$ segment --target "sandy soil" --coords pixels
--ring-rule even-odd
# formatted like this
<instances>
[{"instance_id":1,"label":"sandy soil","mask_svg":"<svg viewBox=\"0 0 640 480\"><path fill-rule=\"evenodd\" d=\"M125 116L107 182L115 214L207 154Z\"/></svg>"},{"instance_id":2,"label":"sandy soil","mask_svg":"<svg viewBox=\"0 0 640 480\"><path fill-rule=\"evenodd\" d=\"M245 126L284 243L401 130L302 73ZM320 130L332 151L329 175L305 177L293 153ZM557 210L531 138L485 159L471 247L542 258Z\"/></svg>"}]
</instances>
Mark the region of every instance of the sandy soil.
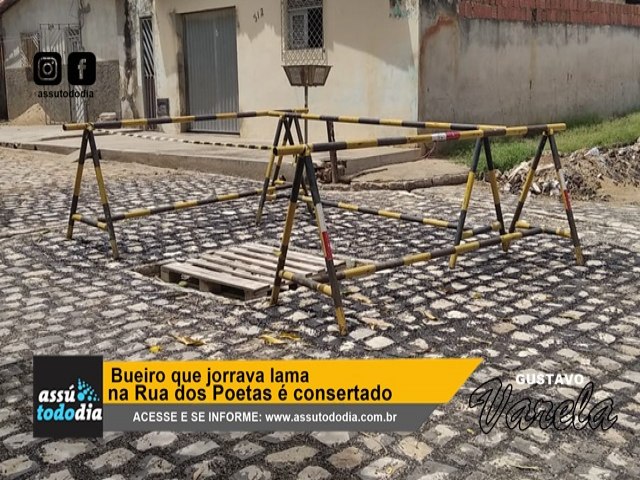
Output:
<instances>
[{"instance_id":1,"label":"sandy soil","mask_svg":"<svg viewBox=\"0 0 640 480\"><path fill-rule=\"evenodd\" d=\"M628 146L609 149L583 149L561 158L568 189L576 200L595 200L623 204L640 204L640 143ZM559 195L559 184L551 156L546 154L541 160L531 191L535 194L555 196ZM526 177L530 162L524 162L502 175L503 189L517 194L521 189Z\"/></svg>"}]
</instances>

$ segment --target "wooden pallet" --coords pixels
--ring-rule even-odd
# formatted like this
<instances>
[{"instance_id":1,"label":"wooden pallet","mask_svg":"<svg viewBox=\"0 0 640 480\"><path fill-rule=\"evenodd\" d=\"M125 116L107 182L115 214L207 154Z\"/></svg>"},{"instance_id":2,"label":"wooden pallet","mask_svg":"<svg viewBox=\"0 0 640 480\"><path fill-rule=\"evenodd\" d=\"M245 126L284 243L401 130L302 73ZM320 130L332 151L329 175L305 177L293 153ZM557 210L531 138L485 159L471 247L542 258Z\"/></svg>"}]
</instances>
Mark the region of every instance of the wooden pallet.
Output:
<instances>
[{"instance_id":1,"label":"wooden pallet","mask_svg":"<svg viewBox=\"0 0 640 480\"><path fill-rule=\"evenodd\" d=\"M173 262L161 266L161 277L164 282L177 283L185 280L202 291L214 293L229 297L247 300L263 297L269 295L272 287L278 260L276 247L254 243L250 243L218 251L208 252L185 262ZM308 277L324 272L326 268L324 257L289 249L286 264L286 270ZM333 259L338 270L346 267L346 261L341 259ZM283 280L283 286L289 283Z\"/></svg>"}]
</instances>

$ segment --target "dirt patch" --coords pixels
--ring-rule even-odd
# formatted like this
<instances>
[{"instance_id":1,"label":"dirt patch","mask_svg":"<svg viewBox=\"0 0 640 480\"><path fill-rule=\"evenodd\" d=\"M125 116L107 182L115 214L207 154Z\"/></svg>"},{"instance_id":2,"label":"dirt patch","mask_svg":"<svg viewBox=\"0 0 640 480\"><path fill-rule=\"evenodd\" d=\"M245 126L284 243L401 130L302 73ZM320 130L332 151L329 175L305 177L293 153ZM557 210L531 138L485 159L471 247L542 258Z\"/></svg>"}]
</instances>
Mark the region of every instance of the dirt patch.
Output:
<instances>
[{"instance_id":1,"label":"dirt patch","mask_svg":"<svg viewBox=\"0 0 640 480\"><path fill-rule=\"evenodd\" d=\"M603 149L596 148L579 150L561 158L567 187L575 199L609 201L617 203L629 203L640 204L640 142L632 145L617 148ZM531 188L531 193L538 195L560 196L560 186L551 156L547 154L541 159L535 180ZM519 193L525 181L531 162L527 160L504 174L501 178L504 185L504 190L513 193Z\"/></svg>"},{"instance_id":2,"label":"dirt patch","mask_svg":"<svg viewBox=\"0 0 640 480\"><path fill-rule=\"evenodd\" d=\"M28 109L19 116L10 121L9 125L17 126L38 125L46 125L46 113L39 104L34 104Z\"/></svg>"}]
</instances>

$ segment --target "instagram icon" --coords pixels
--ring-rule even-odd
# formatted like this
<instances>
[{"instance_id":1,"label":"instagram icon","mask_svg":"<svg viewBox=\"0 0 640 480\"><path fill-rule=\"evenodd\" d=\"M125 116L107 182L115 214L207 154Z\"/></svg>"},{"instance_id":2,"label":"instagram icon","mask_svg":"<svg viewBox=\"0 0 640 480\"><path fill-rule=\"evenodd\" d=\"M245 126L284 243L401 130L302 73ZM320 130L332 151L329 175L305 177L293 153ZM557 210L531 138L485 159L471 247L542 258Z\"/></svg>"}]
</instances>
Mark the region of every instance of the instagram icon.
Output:
<instances>
[{"instance_id":1,"label":"instagram icon","mask_svg":"<svg viewBox=\"0 0 640 480\"><path fill-rule=\"evenodd\" d=\"M60 54L55 52L39 52L35 54L33 63L34 71L34 82L38 85L57 85L61 83L62 77L62 73L61 69L62 65L62 59Z\"/></svg>"}]
</instances>

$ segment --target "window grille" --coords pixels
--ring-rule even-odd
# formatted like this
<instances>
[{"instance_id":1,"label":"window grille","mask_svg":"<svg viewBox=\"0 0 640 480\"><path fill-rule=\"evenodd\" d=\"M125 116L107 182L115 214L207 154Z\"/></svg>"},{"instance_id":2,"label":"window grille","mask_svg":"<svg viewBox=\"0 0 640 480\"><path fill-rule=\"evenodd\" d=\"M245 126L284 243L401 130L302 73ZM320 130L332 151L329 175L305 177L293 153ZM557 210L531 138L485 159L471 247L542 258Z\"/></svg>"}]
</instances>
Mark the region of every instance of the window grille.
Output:
<instances>
[{"instance_id":1,"label":"window grille","mask_svg":"<svg viewBox=\"0 0 640 480\"><path fill-rule=\"evenodd\" d=\"M286 65L307 64L326 64L326 55L324 45L324 37L323 0L282 0L283 51L283 60Z\"/></svg>"}]
</instances>

